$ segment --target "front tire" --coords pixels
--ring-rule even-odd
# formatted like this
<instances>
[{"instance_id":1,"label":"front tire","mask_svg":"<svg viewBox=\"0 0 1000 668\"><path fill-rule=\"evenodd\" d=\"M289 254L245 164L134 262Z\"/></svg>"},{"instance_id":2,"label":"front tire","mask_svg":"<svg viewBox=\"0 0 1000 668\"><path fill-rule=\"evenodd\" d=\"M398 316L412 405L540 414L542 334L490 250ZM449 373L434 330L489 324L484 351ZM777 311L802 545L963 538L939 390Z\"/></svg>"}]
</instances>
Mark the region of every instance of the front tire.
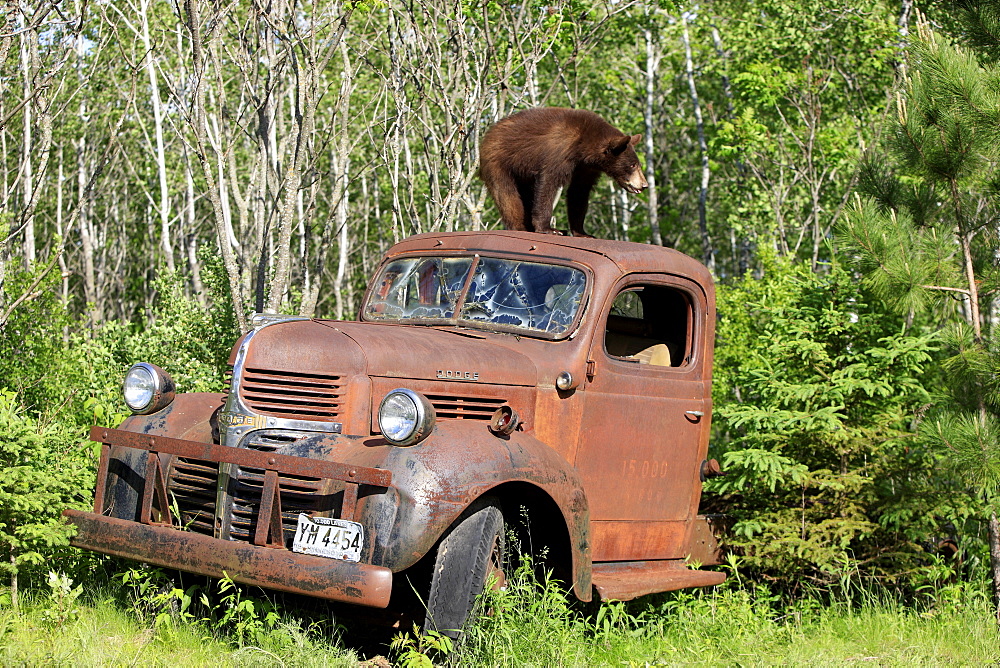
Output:
<instances>
[{"instance_id":1,"label":"front tire","mask_svg":"<svg viewBox=\"0 0 1000 668\"><path fill-rule=\"evenodd\" d=\"M494 503L487 502L467 509L450 531L439 543L435 558L424 629L437 631L452 638L458 637L466 623L475 618L477 600L493 574L499 586L504 583L505 525L502 513Z\"/></svg>"}]
</instances>

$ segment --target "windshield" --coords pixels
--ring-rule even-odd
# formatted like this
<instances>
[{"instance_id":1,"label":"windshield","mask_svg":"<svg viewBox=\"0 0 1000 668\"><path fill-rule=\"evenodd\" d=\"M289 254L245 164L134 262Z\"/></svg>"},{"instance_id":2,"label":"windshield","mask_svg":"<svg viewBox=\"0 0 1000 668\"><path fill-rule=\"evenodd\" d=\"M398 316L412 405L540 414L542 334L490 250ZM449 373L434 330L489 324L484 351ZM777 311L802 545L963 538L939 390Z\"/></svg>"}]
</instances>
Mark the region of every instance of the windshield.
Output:
<instances>
[{"instance_id":1,"label":"windshield","mask_svg":"<svg viewBox=\"0 0 1000 668\"><path fill-rule=\"evenodd\" d=\"M567 266L489 257L424 257L399 258L387 264L377 278L363 310L365 319L378 321L393 320L417 321L429 324L455 324L488 329L546 334L554 337L567 333L576 318L586 287L586 277L583 271Z\"/></svg>"}]
</instances>

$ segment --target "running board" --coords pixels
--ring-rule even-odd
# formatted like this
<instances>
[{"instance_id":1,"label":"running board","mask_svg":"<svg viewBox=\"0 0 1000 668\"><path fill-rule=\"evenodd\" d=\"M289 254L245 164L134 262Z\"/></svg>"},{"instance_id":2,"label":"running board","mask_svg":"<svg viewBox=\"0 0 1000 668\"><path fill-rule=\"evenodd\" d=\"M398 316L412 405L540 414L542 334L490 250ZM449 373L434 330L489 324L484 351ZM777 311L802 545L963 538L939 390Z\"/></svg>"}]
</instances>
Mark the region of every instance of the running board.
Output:
<instances>
[{"instance_id":1,"label":"running board","mask_svg":"<svg viewBox=\"0 0 1000 668\"><path fill-rule=\"evenodd\" d=\"M602 601L611 600L627 601L647 594L663 592L692 587L701 587L721 584L727 577L721 572L688 569L683 560L663 561L611 562L595 563L592 570L592 583Z\"/></svg>"}]
</instances>

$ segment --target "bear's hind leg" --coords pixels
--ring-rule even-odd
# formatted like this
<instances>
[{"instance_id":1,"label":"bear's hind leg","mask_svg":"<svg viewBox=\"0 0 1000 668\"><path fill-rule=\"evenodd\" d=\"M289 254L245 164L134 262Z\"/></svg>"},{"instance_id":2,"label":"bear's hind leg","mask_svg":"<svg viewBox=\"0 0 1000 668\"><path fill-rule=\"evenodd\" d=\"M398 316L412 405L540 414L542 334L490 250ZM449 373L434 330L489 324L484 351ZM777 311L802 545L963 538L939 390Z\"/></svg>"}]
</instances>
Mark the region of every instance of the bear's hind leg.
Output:
<instances>
[{"instance_id":1,"label":"bear's hind leg","mask_svg":"<svg viewBox=\"0 0 1000 668\"><path fill-rule=\"evenodd\" d=\"M510 174L502 170L490 170L482 169L481 176L500 213L505 229L519 231L527 231L526 210L517 184Z\"/></svg>"}]
</instances>

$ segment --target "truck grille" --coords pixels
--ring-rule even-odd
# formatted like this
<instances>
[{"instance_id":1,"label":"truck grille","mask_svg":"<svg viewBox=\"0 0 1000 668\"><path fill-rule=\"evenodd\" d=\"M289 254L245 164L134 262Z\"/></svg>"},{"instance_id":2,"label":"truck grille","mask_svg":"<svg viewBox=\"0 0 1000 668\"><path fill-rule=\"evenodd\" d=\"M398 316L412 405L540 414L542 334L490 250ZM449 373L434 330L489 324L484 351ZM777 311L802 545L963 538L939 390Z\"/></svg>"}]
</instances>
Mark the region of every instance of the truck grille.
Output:
<instances>
[{"instance_id":1,"label":"truck grille","mask_svg":"<svg viewBox=\"0 0 1000 668\"><path fill-rule=\"evenodd\" d=\"M177 457L172 468L168 485L172 503L179 516L180 525L188 530L211 536L214 531L219 470L218 463ZM334 496L321 494L322 478L280 475L278 480L281 491L282 520L286 542L290 541L296 529L298 512L330 511L334 506ZM264 470L243 467L230 481L230 493L233 499L230 539L249 543L256 529L264 476ZM273 452L279 446L262 443L251 443L250 448ZM266 440L282 441L281 437L269 436ZM337 508L342 493L337 493Z\"/></svg>"},{"instance_id":2,"label":"truck grille","mask_svg":"<svg viewBox=\"0 0 1000 668\"><path fill-rule=\"evenodd\" d=\"M218 473L218 463L177 457L170 475L168 486L172 503L176 504L181 526L198 533L212 535L214 527Z\"/></svg>"},{"instance_id":3,"label":"truck grille","mask_svg":"<svg viewBox=\"0 0 1000 668\"><path fill-rule=\"evenodd\" d=\"M297 528L299 512L311 513L321 510L329 510L332 506L332 497L321 494L322 478L287 475L279 475L278 482L281 492L280 496L283 531L286 544L291 541ZM233 498L232 518L230 536L232 540L249 542L256 531L264 479L264 470L243 467L231 481L230 491ZM260 432L247 442L247 447L259 451L272 452L299 439L297 434L274 432Z\"/></svg>"},{"instance_id":4,"label":"truck grille","mask_svg":"<svg viewBox=\"0 0 1000 668\"><path fill-rule=\"evenodd\" d=\"M342 383L340 376L245 368L243 372L241 386L242 397L247 406L256 412L285 418L315 421L336 421L340 412Z\"/></svg>"},{"instance_id":5,"label":"truck grille","mask_svg":"<svg viewBox=\"0 0 1000 668\"><path fill-rule=\"evenodd\" d=\"M282 524L286 543L292 539L297 526L299 512L311 513L321 509L329 509L331 498L320 494L321 479L317 478L281 475L278 479L281 491ZM240 472L239 478L232 480L233 505L230 538L237 541L249 542L256 530L264 478L264 471L257 469L242 468Z\"/></svg>"},{"instance_id":6,"label":"truck grille","mask_svg":"<svg viewBox=\"0 0 1000 668\"><path fill-rule=\"evenodd\" d=\"M498 408L507 403L505 399L477 398L427 394L427 398L434 408L438 419L459 419L489 421Z\"/></svg>"}]
</instances>

